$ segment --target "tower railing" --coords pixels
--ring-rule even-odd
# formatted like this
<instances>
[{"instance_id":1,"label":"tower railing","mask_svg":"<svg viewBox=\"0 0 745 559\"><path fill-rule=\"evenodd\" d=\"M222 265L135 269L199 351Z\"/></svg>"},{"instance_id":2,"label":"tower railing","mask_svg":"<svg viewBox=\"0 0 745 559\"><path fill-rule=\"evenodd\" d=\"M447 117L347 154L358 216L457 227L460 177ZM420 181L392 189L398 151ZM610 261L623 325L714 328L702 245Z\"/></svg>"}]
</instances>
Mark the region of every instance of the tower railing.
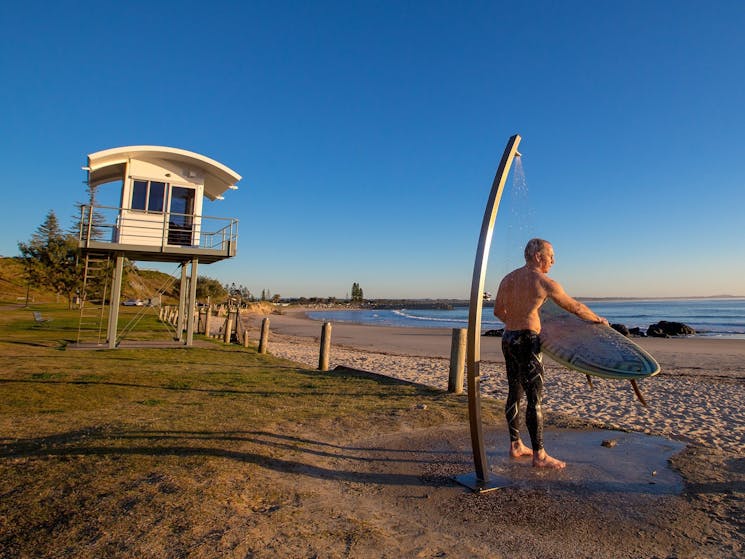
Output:
<instances>
[{"instance_id":1,"label":"tower railing","mask_svg":"<svg viewBox=\"0 0 745 559\"><path fill-rule=\"evenodd\" d=\"M226 253L235 252L238 235L238 219L188 214L165 211L160 212L133 210L127 208L95 205L80 205L79 243L82 248L99 247L105 244L143 246L158 248L165 251L170 247L188 247L197 251L202 250L221 251Z\"/></svg>"}]
</instances>

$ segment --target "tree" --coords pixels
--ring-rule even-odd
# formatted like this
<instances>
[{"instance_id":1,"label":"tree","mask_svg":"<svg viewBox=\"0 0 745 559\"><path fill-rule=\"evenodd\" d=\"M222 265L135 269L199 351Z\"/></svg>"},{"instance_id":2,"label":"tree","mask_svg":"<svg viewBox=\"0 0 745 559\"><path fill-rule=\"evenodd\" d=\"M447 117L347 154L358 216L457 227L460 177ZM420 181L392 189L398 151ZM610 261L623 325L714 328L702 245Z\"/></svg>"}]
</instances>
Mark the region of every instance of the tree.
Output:
<instances>
[{"instance_id":1,"label":"tree","mask_svg":"<svg viewBox=\"0 0 745 559\"><path fill-rule=\"evenodd\" d=\"M73 236L77 237L81 240L101 240L104 236L104 230L106 227L105 218L99 209L96 208L96 203L95 196L97 187L87 184L88 202L80 202L76 203L77 213L73 217L73 228L69 231Z\"/></svg>"},{"instance_id":2,"label":"tree","mask_svg":"<svg viewBox=\"0 0 745 559\"><path fill-rule=\"evenodd\" d=\"M364 297L362 288L360 286L358 282L354 282L352 286L351 295L351 300L354 302L362 302Z\"/></svg>"},{"instance_id":3,"label":"tree","mask_svg":"<svg viewBox=\"0 0 745 559\"><path fill-rule=\"evenodd\" d=\"M71 235L63 233L54 211L50 210L44 221L32 236L28 243L19 242L18 246L24 261L24 266L27 282L36 286L49 288L57 294L66 296L68 300L68 305L71 309L73 296L80 289L81 277L77 243L76 238Z\"/></svg>"},{"instance_id":4,"label":"tree","mask_svg":"<svg viewBox=\"0 0 745 559\"><path fill-rule=\"evenodd\" d=\"M212 300L219 300L224 298L227 294L225 290L218 280L203 276L198 276L197 281L196 294L197 298L203 300L209 298Z\"/></svg>"}]
</instances>

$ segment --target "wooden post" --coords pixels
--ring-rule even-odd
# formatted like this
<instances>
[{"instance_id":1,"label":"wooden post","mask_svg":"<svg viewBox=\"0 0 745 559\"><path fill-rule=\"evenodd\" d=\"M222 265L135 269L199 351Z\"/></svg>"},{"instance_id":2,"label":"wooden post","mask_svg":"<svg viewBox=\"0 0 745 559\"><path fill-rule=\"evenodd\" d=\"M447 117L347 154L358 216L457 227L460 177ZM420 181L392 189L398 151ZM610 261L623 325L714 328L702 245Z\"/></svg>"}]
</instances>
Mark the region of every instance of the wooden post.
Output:
<instances>
[{"instance_id":1,"label":"wooden post","mask_svg":"<svg viewBox=\"0 0 745 559\"><path fill-rule=\"evenodd\" d=\"M249 332L247 328L245 330L244 328L243 344L245 348L248 348L249 346Z\"/></svg>"},{"instance_id":2,"label":"wooden post","mask_svg":"<svg viewBox=\"0 0 745 559\"><path fill-rule=\"evenodd\" d=\"M466 335L467 329L461 328L454 328L452 332L452 339L448 388L448 393L461 394L463 390L464 369L466 352L466 345L467 339Z\"/></svg>"},{"instance_id":3,"label":"wooden post","mask_svg":"<svg viewBox=\"0 0 745 559\"><path fill-rule=\"evenodd\" d=\"M270 320L266 317L262 319L260 338L258 353L263 354L267 352L267 348Z\"/></svg>"},{"instance_id":4,"label":"wooden post","mask_svg":"<svg viewBox=\"0 0 745 559\"><path fill-rule=\"evenodd\" d=\"M208 338L212 336L211 331L211 322L212 314L211 309L207 306L205 317L205 334Z\"/></svg>"},{"instance_id":5,"label":"wooden post","mask_svg":"<svg viewBox=\"0 0 745 559\"><path fill-rule=\"evenodd\" d=\"M233 323L232 315L228 314L226 318L225 324L224 339L224 343L228 344L231 342Z\"/></svg>"},{"instance_id":6,"label":"wooden post","mask_svg":"<svg viewBox=\"0 0 745 559\"><path fill-rule=\"evenodd\" d=\"M331 336L332 325L329 321L323 324L322 329L320 347L319 362L318 369L321 371L328 371L329 367L329 360Z\"/></svg>"}]
</instances>

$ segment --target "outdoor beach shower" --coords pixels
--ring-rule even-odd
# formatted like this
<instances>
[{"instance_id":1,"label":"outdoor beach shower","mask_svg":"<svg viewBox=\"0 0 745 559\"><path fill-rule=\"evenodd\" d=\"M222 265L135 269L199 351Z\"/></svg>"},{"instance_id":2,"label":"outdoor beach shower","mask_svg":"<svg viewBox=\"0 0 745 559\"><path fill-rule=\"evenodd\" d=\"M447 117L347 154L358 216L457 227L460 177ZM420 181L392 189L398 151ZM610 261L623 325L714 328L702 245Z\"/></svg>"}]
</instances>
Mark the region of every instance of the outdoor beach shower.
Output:
<instances>
[{"instance_id":1,"label":"outdoor beach shower","mask_svg":"<svg viewBox=\"0 0 745 559\"><path fill-rule=\"evenodd\" d=\"M467 380L469 421L475 468L475 472L457 476L454 480L476 492L484 492L504 485L503 480L490 481L482 428L480 394L480 336L484 289L487 265L495 221L505 183L515 157L522 157L517 149L522 137L515 133L508 141L494 179L487 202L478 243L472 278L467 336Z\"/></svg>"}]
</instances>

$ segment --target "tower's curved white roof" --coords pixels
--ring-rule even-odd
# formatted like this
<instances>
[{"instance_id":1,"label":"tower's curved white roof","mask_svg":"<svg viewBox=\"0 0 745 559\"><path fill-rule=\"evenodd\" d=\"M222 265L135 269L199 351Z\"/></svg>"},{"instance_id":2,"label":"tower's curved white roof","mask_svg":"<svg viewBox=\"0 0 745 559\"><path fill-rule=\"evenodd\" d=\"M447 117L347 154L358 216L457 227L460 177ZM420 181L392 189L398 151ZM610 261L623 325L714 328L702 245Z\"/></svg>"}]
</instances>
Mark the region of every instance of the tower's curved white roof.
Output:
<instances>
[{"instance_id":1,"label":"tower's curved white roof","mask_svg":"<svg viewBox=\"0 0 745 559\"><path fill-rule=\"evenodd\" d=\"M126 163L130 159L145 161L170 161L188 165L204 174L204 195L213 201L243 178L230 168L208 157L182 149L161 146L141 145L113 148L93 153L88 155L89 184L93 187L110 182L123 179Z\"/></svg>"}]
</instances>

